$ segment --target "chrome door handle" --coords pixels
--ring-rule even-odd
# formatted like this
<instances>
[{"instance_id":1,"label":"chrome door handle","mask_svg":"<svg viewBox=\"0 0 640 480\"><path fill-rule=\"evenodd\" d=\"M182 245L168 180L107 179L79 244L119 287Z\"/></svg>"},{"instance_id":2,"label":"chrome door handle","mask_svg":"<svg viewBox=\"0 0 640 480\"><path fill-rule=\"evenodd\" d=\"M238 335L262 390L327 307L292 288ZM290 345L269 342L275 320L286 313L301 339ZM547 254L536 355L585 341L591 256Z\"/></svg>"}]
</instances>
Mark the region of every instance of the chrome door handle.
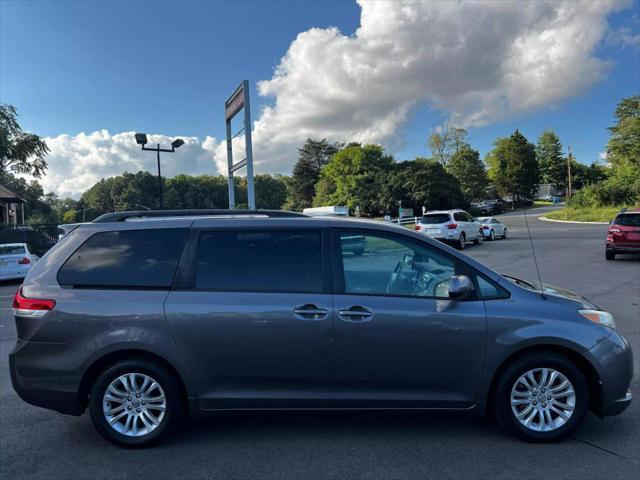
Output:
<instances>
[{"instance_id":1,"label":"chrome door handle","mask_svg":"<svg viewBox=\"0 0 640 480\"><path fill-rule=\"evenodd\" d=\"M320 308L312 304L305 305L294 308L294 314L298 317L305 320L321 320L327 317L328 310Z\"/></svg>"},{"instance_id":2,"label":"chrome door handle","mask_svg":"<svg viewBox=\"0 0 640 480\"><path fill-rule=\"evenodd\" d=\"M373 316L373 312L363 307L351 307L348 309L339 309L338 313L342 320L352 322L363 322L371 320Z\"/></svg>"}]
</instances>

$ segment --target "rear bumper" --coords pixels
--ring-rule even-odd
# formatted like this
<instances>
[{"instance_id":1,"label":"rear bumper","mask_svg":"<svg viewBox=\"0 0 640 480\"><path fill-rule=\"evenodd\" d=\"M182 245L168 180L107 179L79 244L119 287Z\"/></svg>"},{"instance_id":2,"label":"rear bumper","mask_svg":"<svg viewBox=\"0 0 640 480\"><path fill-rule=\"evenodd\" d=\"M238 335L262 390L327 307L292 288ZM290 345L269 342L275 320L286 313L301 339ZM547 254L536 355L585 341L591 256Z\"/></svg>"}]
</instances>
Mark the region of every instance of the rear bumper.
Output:
<instances>
[{"instance_id":1,"label":"rear bumper","mask_svg":"<svg viewBox=\"0 0 640 480\"><path fill-rule=\"evenodd\" d=\"M42 360L47 358L49 353L54 352L60 348L60 344L50 344L42 342L29 342L18 340L14 348L9 355L9 366L12 385L19 397L24 401L33 405L57 411L64 414L81 415L85 407L79 402L78 392L79 384L79 377L66 375L62 372L42 367Z\"/></svg>"},{"instance_id":2,"label":"rear bumper","mask_svg":"<svg viewBox=\"0 0 640 480\"><path fill-rule=\"evenodd\" d=\"M600 382L601 388L599 404L593 405L595 412L602 416L608 416L620 414L630 405L632 398L629 386L633 376L633 357L631 349L625 339L614 330L613 333L586 353L592 364L596 367Z\"/></svg>"},{"instance_id":3,"label":"rear bumper","mask_svg":"<svg viewBox=\"0 0 640 480\"><path fill-rule=\"evenodd\" d=\"M607 243L606 245L606 249L618 253L640 253L640 246L626 246L618 245L611 243Z\"/></svg>"}]
</instances>

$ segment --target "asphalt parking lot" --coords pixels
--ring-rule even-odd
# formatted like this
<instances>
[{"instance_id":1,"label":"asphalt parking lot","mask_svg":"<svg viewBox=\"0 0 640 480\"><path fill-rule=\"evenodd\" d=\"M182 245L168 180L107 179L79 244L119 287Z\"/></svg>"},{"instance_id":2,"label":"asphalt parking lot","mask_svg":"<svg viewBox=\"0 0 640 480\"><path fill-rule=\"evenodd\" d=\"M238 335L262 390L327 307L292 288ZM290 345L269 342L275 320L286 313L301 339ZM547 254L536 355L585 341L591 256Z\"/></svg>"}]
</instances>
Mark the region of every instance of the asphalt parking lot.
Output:
<instances>
[{"instance_id":1,"label":"asphalt parking lot","mask_svg":"<svg viewBox=\"0 0 640 480\"><path fill-rule=\"evenodd\" d=\"M176 440L151 449L137 451L123 450L106 443L93 428L87 415L73 418L22 403L10 385L7 356L16 339L9 303L19 283L0 284L0 478L184 478L233 479L237 478L426 479L509 479L572 478L589 479L634 478L640 471L640 386L637 373L631 387L635 400L624 414L603 420L591 415L573 438L556 445L525 444L504 433L488 418L412 413L241 414L191 423ZM640 257L622 256L613 263L604 259L604 226L544 223L530 213L529 220L543 281L577 291L614 315L618 328L635 350L635 372L640 371ZM501 272L532 280L537 279L522 212L504 215L510 238L469 247L465 252Z\"/></svg>"}]
</instances>

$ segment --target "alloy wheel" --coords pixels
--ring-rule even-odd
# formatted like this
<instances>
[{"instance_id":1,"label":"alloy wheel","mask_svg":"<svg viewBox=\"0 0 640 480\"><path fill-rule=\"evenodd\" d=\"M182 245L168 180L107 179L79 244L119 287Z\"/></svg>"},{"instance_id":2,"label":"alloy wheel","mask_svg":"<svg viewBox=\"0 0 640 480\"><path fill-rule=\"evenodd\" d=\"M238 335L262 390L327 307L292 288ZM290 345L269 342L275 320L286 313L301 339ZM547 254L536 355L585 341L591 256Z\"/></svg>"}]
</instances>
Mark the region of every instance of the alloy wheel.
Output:
<instances>
[{"instance_id":1,"label":"alloy wheel","mask_svg":"<svg viewBox=\"0 0 640 480\"><path fill-rule=\"evenodd\" d=\"M561 427L571 418L576 406L576 395L573 385L565 375L558 371L551 368L535 368L521 375L512 387L510 400L512 412L520 424L526 428L538 432L546 432L555 430Z\"/></svg>"},{"instance_id":2,"label":"alloy wheel","mask_svg":"<svg viewBox=\"0 0 640 480\"><path fill-rule=\"evenodd\" d=\"M148 375L141 373L126 373L113 380L105 391L102 404L104 416L110 426L120 434L132 437L137 437L149 434L159 427L165 416L167 404L164 390L158 382Z\"/></svg>"}]
</instances>

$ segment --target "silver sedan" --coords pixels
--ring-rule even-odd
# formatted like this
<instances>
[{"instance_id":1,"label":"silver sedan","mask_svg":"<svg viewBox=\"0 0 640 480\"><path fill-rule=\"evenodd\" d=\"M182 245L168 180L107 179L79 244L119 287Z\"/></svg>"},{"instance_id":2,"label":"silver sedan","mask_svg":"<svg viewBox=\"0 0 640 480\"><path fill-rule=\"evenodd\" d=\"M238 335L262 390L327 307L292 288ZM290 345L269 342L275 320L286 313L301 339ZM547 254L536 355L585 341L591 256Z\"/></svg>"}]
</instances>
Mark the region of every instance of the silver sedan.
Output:
<instances>
[{"instance_id":1,"label":"silver sedan","mask_svg":"<svg viewBox=\"0 0 640 480\"><path fill-rule=\"evenodd\" d=\"M505 239L507 238L507 227L497 219L494 217L480 217L476 220L482 224L481 228L484 238L489 240L493 240L498 237Z\"/></svg>"}]
</instances>

